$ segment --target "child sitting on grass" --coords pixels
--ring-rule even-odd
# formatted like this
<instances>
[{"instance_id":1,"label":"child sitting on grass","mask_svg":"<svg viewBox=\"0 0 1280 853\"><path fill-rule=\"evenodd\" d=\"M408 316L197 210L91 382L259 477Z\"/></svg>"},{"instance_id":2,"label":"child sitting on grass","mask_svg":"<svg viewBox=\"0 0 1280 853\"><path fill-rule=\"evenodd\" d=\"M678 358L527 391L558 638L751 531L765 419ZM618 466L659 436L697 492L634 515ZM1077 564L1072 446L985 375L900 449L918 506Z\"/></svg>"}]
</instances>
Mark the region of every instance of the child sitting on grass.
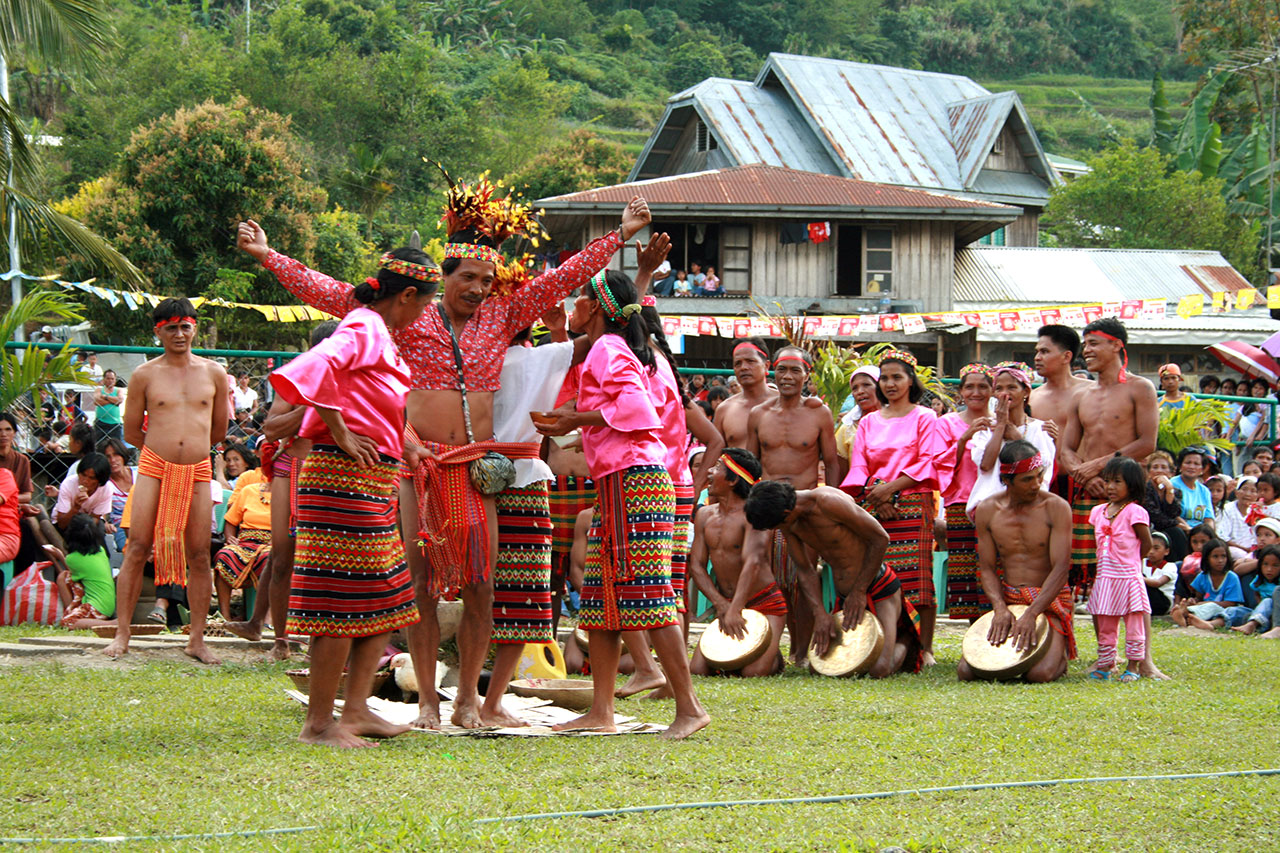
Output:
<instances>
[{"instance_id":1,"label":"child sitting on grass","mask_svg":"<svg viewBox=\"0 0 1280 853\"><path fill-rule=\"evenodd\" d=\"M1268 472L1259 476L1257 482L1258 498L1252 509L1248 520L1254 524L1262 515L1280 519L1280 476Z\"/></svg>"},{"instance_id":2,"label":"child sitting on grass","mask_svg":"<svg viewBox=\"0 0 1280 853\"><path fill-rule=\"evenodd\" d=\"M103 529L93 517L85 513L77 513L69 522L64 538L67 549L66 553L51 545L43 546L57 568L56 584L64 609L62 627L75 630L115 624L116 605L115 586L105 545Z\"/></svg>"},{"instance_id":3,"label":"child sitting on grass","mask_svg":"<svg viewBox=\"0 0 1280 853\"><path fill-rule=\"evenodd\" d=\"M1256 591L1260 598L1259 604L1251 609L1244 606L1229 608L1227 612L1227 620L1233 630L1248 635L1258 631L1267 632L1272 626L1276 592L1280 578L1280 546L1269 545L1259 549L1257 555L1258 573L1249 584Z\"/></svg>"},{"instance_id":4,"label":"child sitting on grass","mask_svg":"<svg viewBox=\"0 0 1280 853\"><path fill-rule=\"evenodd\" d=\"M1189 552L1179 565L1179 573L1175 589L1175 599L1189 597L1193 595L1190 585L1192 581L1200 571L1201 565L1201 552L1205 544L1215 537L1215 532L1211 527L1205 524L1201 524L1192 529L1188 536Z\"/></svg>"},{"instance_id":5,"label":"child sitting on grass","mask_svg":"<svg viewBox=\"0 0 1280 853\"><path fill-rule=\"evenodd\" d=\"M1251 526L1246 520L1251 505L1257 499L1256 477L1243 477L1237 482L1233 501L1227 502L1215 519L1215 527L1218 537L1227 543L1235 559L1239 560L1247 558L1257 542Z\"/></svg>"},{"instance_id":6,"label":"child sitting on grass","mask_svg":"<svg viewBox=\"0 0 1280 853\"><path fill-rule=\"evenodd\" d=\"M1180 626L1214 630L1224 627L1227 623L1227 608L1243 604L1244 596L1239 577L1233 570L1233 562L1228 547L1219 539L1210 539L1201 550L1201 571L1191 583L1192 596L1182 599L1172 612L1173 621Z\"/></svg>"},{"instance_id":7,"label":"child sitting on grass","mask_svg":"<svg viewBox=\"0 0 1280 853\"><path fill-rule=\"evenodd\" d=\"M1151 533L1152 543L1142 567L1142 573L1151 608L1152 615L1167 615L1171 610L1178 571L1178 565L1167 560L1170 550L1168 538L1164 533L1156 531Z\"/></svg>"}]
</instances>

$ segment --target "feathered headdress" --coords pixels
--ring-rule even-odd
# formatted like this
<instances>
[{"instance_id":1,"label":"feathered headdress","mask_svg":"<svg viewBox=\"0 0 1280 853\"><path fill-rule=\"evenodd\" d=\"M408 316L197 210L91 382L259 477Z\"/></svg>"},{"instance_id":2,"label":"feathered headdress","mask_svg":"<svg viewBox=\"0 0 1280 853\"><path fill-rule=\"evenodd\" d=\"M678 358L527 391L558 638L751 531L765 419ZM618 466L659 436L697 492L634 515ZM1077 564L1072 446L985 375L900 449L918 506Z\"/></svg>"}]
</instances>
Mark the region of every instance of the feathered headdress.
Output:
<instances>
[{"instance_id":1,"label":"feathered headdress","mask_svg":"<svg viewBox=\"0 0 1280 853\"><path fill-rule=\"evenodd\" d=\"M501 262L496 265L496 275L490 292L492 296L504 297L509 296L532 281L534 277L533 266L535 262L534 255L526 254L507 262Z\"/></svg>"},{"instance_id":2,"label":"feathered headdress","mask_svg":"<svg viewBox=\"0 0 1280 853\"><path fill-rule=\"evenodd\" d=\"M487 171L471 184L455 182L440 163L434 163L450 184L440 222L448 236L444 257L479 259L502 267L503 262L497 248L508 239L515 237L527 238L535 248L548 235L537 220L532 204L524 200L522 193L512 192L500 183L490 182ZM453 241L454 236L465 231L470 231L487 238L493 247Z\"/></svg>"}]
</instances>

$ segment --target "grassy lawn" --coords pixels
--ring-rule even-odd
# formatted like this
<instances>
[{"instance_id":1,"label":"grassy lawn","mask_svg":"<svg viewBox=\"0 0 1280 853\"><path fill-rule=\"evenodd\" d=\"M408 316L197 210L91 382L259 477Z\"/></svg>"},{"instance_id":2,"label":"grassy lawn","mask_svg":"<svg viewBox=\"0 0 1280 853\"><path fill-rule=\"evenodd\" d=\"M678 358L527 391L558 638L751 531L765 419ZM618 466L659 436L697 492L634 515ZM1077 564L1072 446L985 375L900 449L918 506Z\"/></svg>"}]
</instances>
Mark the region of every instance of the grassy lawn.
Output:
<instances>
[{"instance_id":1,"label":"grassy lawn","mask_svg":"<svg viewBox=\"0 0 1280 853\"><path fill-rule=\"evenodd\" d=\"M294 743L303 709L283 699L285 665L228 666L211 670L174 662L121 665L0 665L0 836L135 835L319 825L320 830L297 835L137 845L165 849L581 849L872 850L893 844L924 850L1275 850L1280 837L1271 813L1280 793L1280 777L1115 784L909 796L859 803L681 811L606 819L475 825L476 817L687 801L826 795L981 782L1129 774L1147 775L1280 766L1276 736L1278 643L1243 637L1209 638L1158 632L1155 660L1178 678L1170 683L1095 684L1080 675L1095 646L1080 629L1081 657L1066 680L1050 686L956 683L959 634L939 640L939 666L924 674L879 682L828 680L791 671L781 677L753 682L703 678L696 683L714 724L689 742L672 745L648 736L562 739L468 739L410 735L369 750L341 753ZM665 722L673 706L628 701L619 710ZM32 633L0 628L0 642Z\"/></svg>"}]
</instances>

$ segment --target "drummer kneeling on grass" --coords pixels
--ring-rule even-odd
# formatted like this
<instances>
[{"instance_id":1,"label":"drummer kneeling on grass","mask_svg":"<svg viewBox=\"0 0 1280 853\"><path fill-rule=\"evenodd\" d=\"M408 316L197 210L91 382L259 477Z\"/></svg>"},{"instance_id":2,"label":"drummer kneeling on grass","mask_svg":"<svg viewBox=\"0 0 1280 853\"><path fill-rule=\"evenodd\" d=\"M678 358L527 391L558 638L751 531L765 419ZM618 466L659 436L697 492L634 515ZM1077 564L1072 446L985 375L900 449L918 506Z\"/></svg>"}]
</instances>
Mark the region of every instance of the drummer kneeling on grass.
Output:
<instances>
[{"instance_id":1,"label":"drummer kneeling on grass","mask_svg":"<svg viewBox=\"0 0 1280 853\"><path fill-rule=\"evenodd\" d=\"M1024 439L1005 443L999 455L1000 479L1007 489L982 501L974 510L981 586L994 611L987 641L996 647L1010 641L1019 653L1036 645L1036 619L1043 613L1049 621L1049 647L1043 658L1022 676L1029 682L1044 683L1059 679L1066 673L1068 660L1076 657L1073 623L1073 602L1066 584L1070 567L1071 509L1063 499L1040 488L1052 460L1042 460L1036 447ZM973 680L978 675L963 657L957 671L961 681ZM1016 620L1008 605L1028 605ZM1003 583L996 568L1004 572Z\"/></svg>"},{"instance_id":2,"label":"drummer kneeling on grass","mask_svg":"<svg viewBox=\"0 0 1280 853\"><path fill-rule=\"evenodd\" d=\"M762 655L736 672L745 677L767 676L782 671L784 663L778 647L786 624L786 601L772 576L768 560L745 560L744 541L749 526L742 507L752 487L762 475L762 465L753 454L740 448L726 448L708 476L708 494L717 501L700 509L695 519L694 538L689 565L693 581L714 606L721 631L736 640L743 640L748 632L742 610L753 609L764 615L771 628L769 644ZM709 675L718 669L710 664L700 646L695 650L690 666L692 674ZM708 561L716 571L714 581L708 573Z\"/></svg>"},{"instance_id":3,"label":"drummer kneeling on grass","mask_svg":"<svg viewBox=\"0 0 1280 853\"><path fill-rule=\"evenodd\" d=\"M767 560L772 537L761 532L779 528L784 535L802 590L816 614L812 647L818 656L825 656L829 647L860 622L869 605L882 628L885 640L881 652L867 674L880 679L901 670L918 671L921 660L919 637L912 619L903 619L904 598L892 572L881 564L890 539L878 521L841 490L827 487L796 491L790 484L766 480L753 487L743 509L754 531L747 536L747 560ZM809 560L808 549L812 549L831 566L836 590L843 600L841 621L824 613L817 570Z\"/></svg>"}]
</instances>

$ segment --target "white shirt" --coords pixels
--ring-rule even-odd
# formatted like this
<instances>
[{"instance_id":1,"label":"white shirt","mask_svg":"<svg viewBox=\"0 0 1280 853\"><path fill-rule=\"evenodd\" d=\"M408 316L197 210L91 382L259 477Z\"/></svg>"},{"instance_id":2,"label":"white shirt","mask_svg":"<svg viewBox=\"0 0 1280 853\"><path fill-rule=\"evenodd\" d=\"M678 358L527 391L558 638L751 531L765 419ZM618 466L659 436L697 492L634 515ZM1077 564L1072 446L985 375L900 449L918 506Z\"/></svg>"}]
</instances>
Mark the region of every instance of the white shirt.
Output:
<instances>
[{"instance_id":1,"label":"white shirt","mask_svg":"<svg viewBox=\"0 0 1280 853\"><path fill-rule=\"evenodd\" d=\"M246 389L242 389L237 385L232 390L232 398L235 411L246 409L251 411L255 409L258 398L258 393L252 388Z\"/></svg>"},{"instance_id":2,"label":"white shirt","mask_svg":"<svg viewBox=\"0 0 1280 853\"><path fill-rule=\"evenodd\" d=\"M1224 507L1215 520L1215 527L1220 539L1227 542L1233 542L1247 549L1253 548L1256 544L1256 537L1252 529L1246 522L1244 516L1240 513L1236 501L1230 501Z\"/></svg>"},{"instance_id":3,"label":"white shirt","mask_svg":"<svg viewBox=\"0 0 1280 853\"><path fill-rule=\"evenodd\" d=\"M966 512L972 518L977 505L981 500L1004 491L1005 487L1000 479L998 458L990 471L984 472L981 467L982 460L988 445L992 439L992 430L984 429L974 434L968 442L971 457L978 469L978 475L966 505ZM1048 491L1052 477L1056 448L1053 440L1044 426L1044 422L1027 416L1021 432L1024 439L1036 446L1046 466L1045 474L1042 483L1042 490Z\"/></svg>"},{"instance_id":4,"label":"white shirt","mask_svg":"<svg viewBox=\"0 0 1280 853\"><path fill-rule=\"evenodd\" d=\"M1144 558L1142 568L1144 578L1159 577L1165 580L1158 589L1169 601L1173 601L1174 593L1178 570L1178 564L1168 561L1158 570L1153 570Z\"/></svg>"},{"instance_id":5,"label":"white shirt","mask_svg":"<svg viewBox=\"0 0 1280 853\"><path fill-rule=\"evenodd\" d=\"M495 393L493 417L495 440L501 442L539 443L542 439L530 417L530 411L551 411L571 365L574 349L572 340L533 347L512 346L507 350L500 378L500 389ZM512 486L521 488L555 476L545 462L537 458L513 460L517 476Z\"/></svg>"},{"instance_id":6,"label":"white shirt","mask_svg":"<svg viewBox=\"0 0 1280 853\"><path fill-rule=\"evenodd\" d=\"M100 365L96 364L92 365L87 362L79 365L79 369L84 373L96 384L101 384L104 368Z\"/></svg>"}]
</instances>

